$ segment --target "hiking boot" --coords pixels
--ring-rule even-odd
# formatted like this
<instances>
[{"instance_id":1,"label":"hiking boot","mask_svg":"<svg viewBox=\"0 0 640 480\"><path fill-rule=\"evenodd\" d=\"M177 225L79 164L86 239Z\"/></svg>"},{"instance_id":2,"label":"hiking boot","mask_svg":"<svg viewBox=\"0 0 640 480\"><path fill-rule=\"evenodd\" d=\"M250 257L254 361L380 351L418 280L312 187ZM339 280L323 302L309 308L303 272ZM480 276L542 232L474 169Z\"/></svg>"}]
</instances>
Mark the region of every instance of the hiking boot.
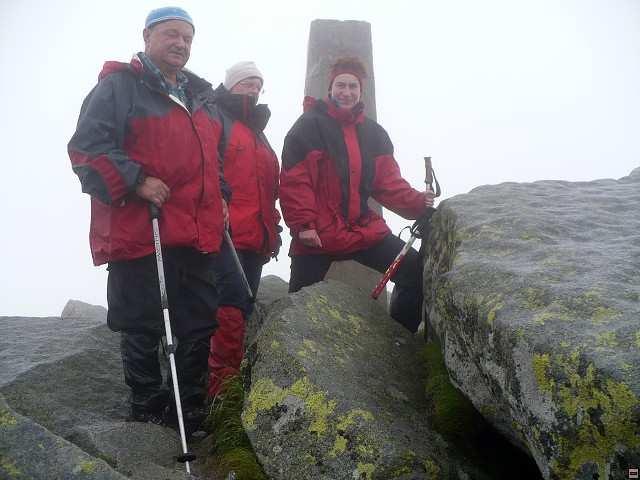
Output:
<instances>
[{"instance_id":1,"label":"hiking boot","mask_svg":"<svg viewBox=\"0 0 640 480\"><path fill-rule=\"evenodd\" d=\"M195 407L185 408L183 411L183 419L186 437L191 437L196 432L201 430L201 427L207 415L207 409L204 407ZM165 425L179 432L178 420L174 405L171 407L165 415Z\"/></svg>"}]
</instances>

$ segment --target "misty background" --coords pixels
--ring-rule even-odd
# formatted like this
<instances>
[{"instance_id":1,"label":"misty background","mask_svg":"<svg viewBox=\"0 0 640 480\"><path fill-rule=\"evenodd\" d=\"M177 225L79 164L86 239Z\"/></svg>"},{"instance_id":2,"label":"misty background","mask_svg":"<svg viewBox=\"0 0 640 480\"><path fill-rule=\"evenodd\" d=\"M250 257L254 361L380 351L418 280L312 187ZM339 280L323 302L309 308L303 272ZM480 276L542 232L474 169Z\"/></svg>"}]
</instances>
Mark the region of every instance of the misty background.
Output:
<instances>
[{"instance_id":1,"label":"misty background","mask_svg":"<svg viewBox=\"0 0 640 480\"><path fill-rule=\"evenodd\" d=\"M425 1L224 1L70 1L0 0L0 75L2 155L0 175L0 315L57 316L69 298L106 306L106 267L93 267L88 244L89 200L72 171L66 151L83 99L95 84L104 60L128 61L135 52L143 50L142 29L149 10L171 4L185 8L194 19L196 31L188 68L218 86L227 67L239 60L254 60L265 76L265 91L260 101L269 104L273 115L265 133L278 154L285 134L302 110L309 23L316 18L369 21L372 29L378 122L389 132L402 173L415 188L424 188L423 156L431 155L445 198L464 193L480 185L553 179L575 181L624 177L640 163L640 4L637 0ZM262 274L274 274L289 280L288 231L279 261L267 263ZM386 211L387 221L396 235L408 222Z\"/></svg>"}]
</instances>

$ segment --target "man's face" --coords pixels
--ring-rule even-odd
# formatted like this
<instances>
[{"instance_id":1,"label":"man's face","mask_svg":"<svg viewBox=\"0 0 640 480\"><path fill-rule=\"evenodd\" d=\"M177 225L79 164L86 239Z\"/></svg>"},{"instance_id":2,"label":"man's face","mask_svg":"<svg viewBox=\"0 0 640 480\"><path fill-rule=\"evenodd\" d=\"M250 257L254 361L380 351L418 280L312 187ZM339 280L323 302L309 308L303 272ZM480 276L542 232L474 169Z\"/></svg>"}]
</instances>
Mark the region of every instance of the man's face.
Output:
<instances>
[{"instance_id":1,"label":"man's face","mask_svg":"<svg viewBox=\"0 0 640 480\"><path fill-rule=\"evenodd\" d=\"M348 73L342 73L334 78L331 88L331 96L337 103L340 108L351 108L354 106L360 101L361 91L360 83L358 79L355 75Z\"/></svg>"},{"instance_id":2,"label":"man's face","mask_svg":"<svg viewBox=\"0 0 640 480\"><path fill-rule=\"evenodd\" d=\"M234 94L247 95L252 97L257 100L262 89L262 80L257 77L251 77L244 79L239 82L231 88L230 92Z\"/></svg>"},{"instance_id":3,"label":"man's face","mask_svg":"<svg viewBox=\"0 0 640 480\"><path fill-rule=\"evenodd\" d=\"M182 69L188 61L190 54L190 49L194 34L193 28L189 23L179 20L169 20L153 26L143 31L143 36L145 43L145 52L156 66L162 71L170 71Z\"/></svg>"}]
</instances>

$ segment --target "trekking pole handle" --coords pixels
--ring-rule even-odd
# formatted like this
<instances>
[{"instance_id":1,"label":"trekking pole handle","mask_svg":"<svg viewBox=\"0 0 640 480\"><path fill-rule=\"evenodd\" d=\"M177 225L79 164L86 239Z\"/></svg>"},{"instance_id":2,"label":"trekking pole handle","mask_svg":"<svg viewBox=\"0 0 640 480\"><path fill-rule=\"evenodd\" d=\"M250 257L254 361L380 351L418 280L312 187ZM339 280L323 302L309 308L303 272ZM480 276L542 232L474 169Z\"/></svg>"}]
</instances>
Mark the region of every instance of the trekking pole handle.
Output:
<instances>
[{"instance_id":1,"label":"trekking pole handle","mask_svg":"<svg viewBox=\"0 0 640 480\"><path fill-rule=\"evenodd\" d=\"M433 186L432 188L433 180L433 176L432 178L433 172L432 165L430 156L426 156L425 158L424 156L425 168L425 184L429 190L433 191Z\"/></svg>"},{"instance_id":2,"label":"trekking pole handle","mask_svg":"<svg viewBox=\"0 0 640 480\"><path fill-rule=\"evenodd\" d=\"M440 186L432 166L431 157L427 156L428 157L424 157L425 167L425 184L427 188L433 192L435 197L439 197L441 195L441 191ZM435 181L435 189L432 187Z\"/></svg>"},{"instance_id":3,"label":"trekking pole handle","mask_svg":"<svg viewBox=\"0 0 640 480\"><path fill-rule=\"evenodd\" d=\"M153 219L159 219L161 215L161 211L159 207L158 207L153 203L149 203L149 208L150 218Z\"/></svg>"}]
</instances>

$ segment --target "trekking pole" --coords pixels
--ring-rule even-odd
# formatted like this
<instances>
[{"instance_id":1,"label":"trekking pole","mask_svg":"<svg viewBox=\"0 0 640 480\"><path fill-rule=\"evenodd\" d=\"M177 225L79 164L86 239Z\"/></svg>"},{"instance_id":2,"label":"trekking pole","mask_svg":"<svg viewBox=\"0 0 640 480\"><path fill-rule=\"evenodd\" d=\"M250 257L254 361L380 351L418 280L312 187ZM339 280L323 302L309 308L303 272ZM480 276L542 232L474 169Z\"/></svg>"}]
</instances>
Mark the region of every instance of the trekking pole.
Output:
<instances>
[{"instance_id":1,"label":"trekking pole","mask_svg":"<svg viewBox=\"0 0 640 480\"><path fill-rule=\"evenodd\" d=\"M163 313L167 347L169 354L169 359L177 414L183 454L177 457L178 462L185 463L187 475L191 474L189 462L197 459L194 453L188 451L183 419L181 401L179 391L177 372L174 355L175 351L171 329L169 313L169 308L165 280L159 228L160 209L151 203L149 206L153 229L154 242L162 309Z\"/></svg>"},{"instance_id":2,"label":"trekking pole","mask_svg":"<svg viewBox=\"0 0 640 480\"><path fill-rule=\"evenodd\" d=\"M224 229L225 240L230 248L235 263L238 270L241 275L251 301L255 301L255 299L251 288L234 246L231 238L227 229Z\"/></svg>"},{"instance_id":3,"label":"trekking pole","mask_svg":"<svg viewBox=\"0 0 640 480\"><path fill-rule=\"evenodd\" d=\"M408 241L385 272L383 276L371 293L372 299L378 299L379 295L384 291L386 285L390 279L397 271L409 250L417 238L422 238L424 228L429 221L431 217L437 209L430 207L421 218L416 220L410 229L411 235ZM432 167L431 161L431 157L424 157L425 165L425 182L427 189L433 191L433 183L436 183L435 197L440 196L441 192L440 187Z\"/></svg>"}]
</instances>

